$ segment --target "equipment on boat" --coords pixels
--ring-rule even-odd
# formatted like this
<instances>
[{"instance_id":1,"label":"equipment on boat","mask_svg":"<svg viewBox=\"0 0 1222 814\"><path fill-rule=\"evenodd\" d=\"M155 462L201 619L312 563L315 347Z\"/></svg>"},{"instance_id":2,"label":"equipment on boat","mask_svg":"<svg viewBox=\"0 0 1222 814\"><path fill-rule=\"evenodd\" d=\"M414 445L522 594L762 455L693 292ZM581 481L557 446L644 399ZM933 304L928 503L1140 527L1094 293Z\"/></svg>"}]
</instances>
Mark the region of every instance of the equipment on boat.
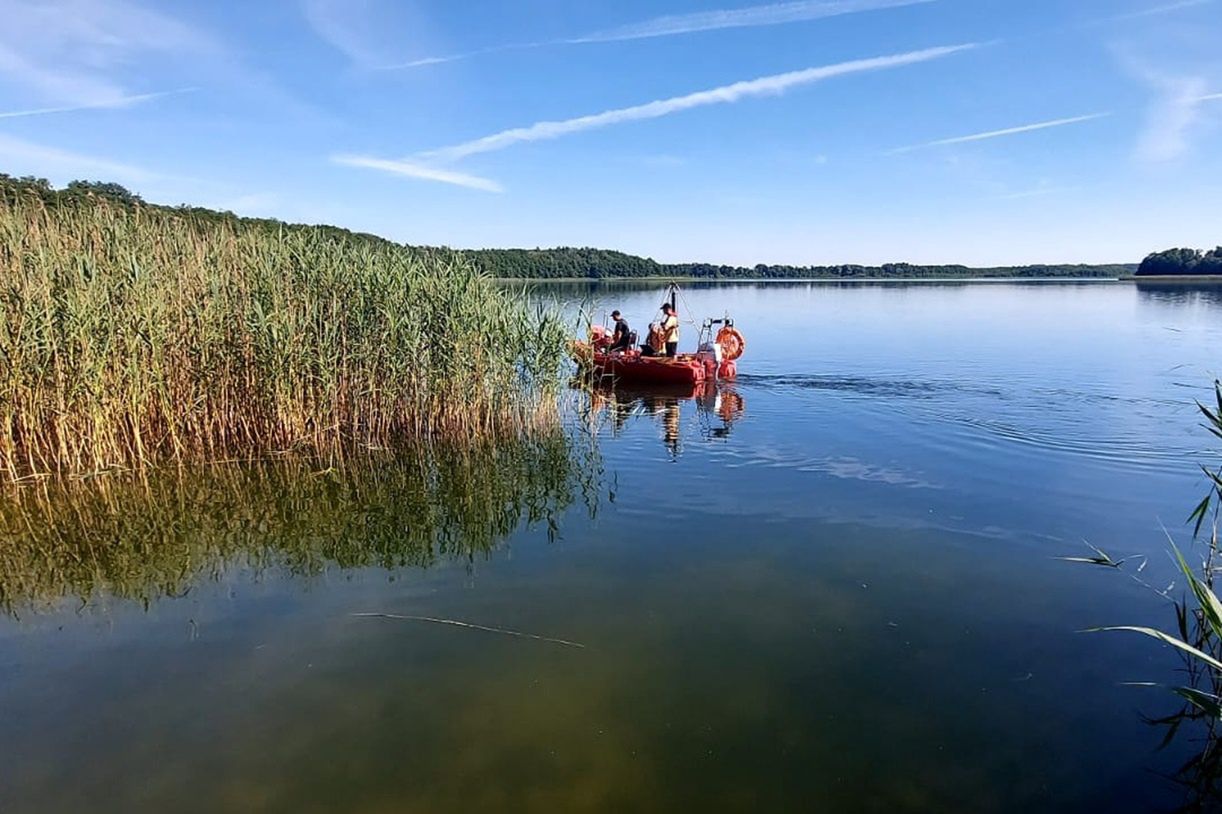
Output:
<instances>
[{"instance_id":1,"label":"equipment on boat","mask_svg":"<svg viewBox=\"0 0 1222 814\"><path fill-rule=\"evenodd\" d=\"M571 343L570 351L574 359L597 380L650 385L696 385L711 381L735 379L737 371L736 362L745 351L745 339L728 314L721 319L706 319L700 329L697 352L668 357L656 355L657 348L650 345L614 352L610 352L611 336L604 326L591 326L589 342L578 340ZM669 287L669 302L674 308L679 290L677 284Z\"/></svg>"}]
</instances>

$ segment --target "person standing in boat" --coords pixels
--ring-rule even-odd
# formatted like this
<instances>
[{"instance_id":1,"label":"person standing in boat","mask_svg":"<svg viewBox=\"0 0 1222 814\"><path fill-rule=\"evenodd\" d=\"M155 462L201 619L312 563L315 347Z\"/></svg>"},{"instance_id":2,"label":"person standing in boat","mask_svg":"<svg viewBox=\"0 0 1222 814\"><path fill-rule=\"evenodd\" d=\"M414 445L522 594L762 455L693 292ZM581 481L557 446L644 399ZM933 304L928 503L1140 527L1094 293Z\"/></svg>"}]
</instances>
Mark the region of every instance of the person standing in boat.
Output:
<instances>
[{"instance_id":1,"label":"person standing in boat","mask_svg":"<svg viewBox=\"0 0 1222 814\"><path fill-rule=\"evenodd\" d=\"M630 349L632 342L631 331L629 325L618 310L613 310L610 317L614 320L614 328L612 338L612 343L608 352L618 352Z\"/></svg>"},{"instance_id":2,"label":"person standing in boat","mask_svg":"<svg viewBox=\"0 0 1222 814\"><path fill-rule=\"evenodd\" d=\"M661 326L666 356L671 358L676 357L679 339L679 321L674 307L669 303L663 303L661 307L664 315Z\"/></svg>"}]
</instances>

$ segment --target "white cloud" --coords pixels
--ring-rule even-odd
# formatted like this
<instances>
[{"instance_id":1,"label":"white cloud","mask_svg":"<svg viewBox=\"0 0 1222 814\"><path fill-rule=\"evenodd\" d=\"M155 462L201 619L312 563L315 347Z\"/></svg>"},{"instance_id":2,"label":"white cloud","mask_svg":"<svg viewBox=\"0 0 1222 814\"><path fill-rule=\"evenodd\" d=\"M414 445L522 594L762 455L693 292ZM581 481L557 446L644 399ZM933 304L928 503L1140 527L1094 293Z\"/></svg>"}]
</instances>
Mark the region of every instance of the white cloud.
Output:
<instances>
[{"instance_id":1,"label":"white cloud","mask_svg":"<svg viewBox=\"0 0 1222 814\"><path fill-rule=\"evenodd\" d=\"M0 111L0 119L16 118L73 112L97 109L114 109L130 107L148 101L169 96L193 92L196 88L184 88L173 90L117 97L107 101L94 103L69 106L51 107L11 111Z\"/></svg>"},{"instance_id":2,"label":"white cloud","mask_svg":"<svg viewBox=\"0 0 1222 814\"><path fill-rule=\"evenodd\" d=\"M338 2L334 0L303 0L302 9L308 23L322 39L343 53L356 64L368 67L376 65L385 60L385 54L373 44L369 28L377 22L367 3L356 0L349 2Z\"/></svg>"},{"instance_id":3,"label":"white cloud","mask_svg":"<svg viewBox=\"0 0 1222 814\"><path fill-rule=\"evenodd\" d=\"M441 56L424 57L403 62L374 66L374 70L399 70L460 61L478 56L514 50L521 50L537 48L558 43L544 42L530 42L528 43L512 43L482 48L471 51Z\"/></svg>"},{"instance_id":4,"label":"white cloud","mask_svg":"<svg viewBox=\"0 0 1222 814\"><path fill-rule=\"evenodd\" d=\"M973 134L942 139L898 148L891 150L888 154L898 154L926 148L951 145L979 141L1070 125L1104 118L1114 114L1105 112L1040 122Z\"/></svg>"},{"instance_id":5,"label":"white cloud","mask_svg":"<svg viewBox=\"0 0 1222 814\"><path fill-rule=\"evenodd\" d=\"M131 96L123 78L138 58L153 56L174 59L217 51L214 42L174 18L123 0L0 0L0 76L20 87L61 106L103 106L120 104L124 97Z\"/></svg>"},{"instance_id":6,"label":"white cloud","mask_svg":"<svg viewBox=\"0 0 1222 814\"><path fill-rule=\"evenodd\" d=\"M299 0L303 15L318 37L342 53L357 67L364 70L380 70L415 67L467 58L483 51L416 59L406 63L401 56L405 53L419 52L436 39L432 34L430 19L419 3L410 3L399 0Z\"/></svg>"},{"instance_id":7,"label":"white cloud","mask_svg":"<svg viewBox=\"0 0 1222 814\"><path fill-rule=\"evenodd\" d=\"M539 122L526 127L510 129L470 141L425 152L413 157L398 160L356 155L339 155L331 157L335 163L378 170L403 176L452 184L499 193L503 189L492 180L455 171L440 166L472 155L505 149L516 144L560 138L567 135L629 122L653 119L703 106L734 103L746 98L781 94L793 88L844 75L895 68L930 61L978 47L977 43L930 48L901 54L845 62L742 81L703 91L565 120Z\"/></svg>"},{"instance_id":8,"label":"white cloud","mask_svg":"<svg viewBox=\"0 0 1222 814\"><path fill-rule=\"evenodd\" d=\"M502 192L503 188L492 180L464 173L405 160L391 160L365 156L341 154L332 157L333 162L341 165L371 169L416 179L434 181L490 192Z\"/></svg>"},{"instance_id":9,"label":"white cloud","mask_svg":"<svg viewBox=\"0 0 1222 814\"><path fill-rule=\"evenodd\" d=\"M137 166L100 157L83 154L35 143L0 134L0 156L7 171L15 175L26 175L44 176L59 184L72 180L87 178L98 180L112 181L128 185L157 181L182 180Z\"/></svg>"},{"instance_id":10,"label":"white cloud","mask_svg":"<svg viewBox=\"0 0 1222 814\"><path fill-rule=\"evenodd\" d=\"M1173 160L1185 154L1191 147L1190 134L1199 117L1199 106L1210 98L1203 93L1207 85L1206 80L1200 77L1177 77L1148 74L1146 78L1156 89L1156 98L1146 114L1146 123L1139 137L1136 152L1138 159L1149 162L1164 162Z\"/></svg>"},{"instance_id":11,"label":"white cloud","mask_svg":"<svg viewBox=\"0 0 1222 814\"><path fill-rule=\"evenodd\" d=\"M1078 191L1077 187L1041 185L1034 188L1000 195L996 196L998 200L1017 200Z\"/></svg>"},{"instance_id":12,"label":"white cloud","mask_svg":"<svg viewBox=\"0 0 1222 814\"><path fill-rule=\"evenodd\" d=\"M894 68L926 62L977 47L975 43L925 49L896 55L856 60L742 81L703 91L559 121L543 121L524 127L509 129L470 141L424 153L421 157L435 161L454 161L471 155L501 150L516 144L559 138L563 136L624 123L658 118L691 109L710 105L734 103L746 98L782 94L790 89L843 75Z\"/></svg>"},{"instance_id":13,"label":"white cloud","mask_svg":"<svg viewBox=\"0 0 1222 814\"><path fill-rule=\"evenodd\" d=\"M1162 163L1177 159L1189 152L1205 103L1222 98L1222 94L1209 91L1217 80L1209 78L1218 72L1209 60L1138 57L1129 47L1115 46L1114 50L1125 70L1153 92L1153 97L1146 111L1144 125L1139 133L1135 153L1137 160L1149 163Z\"/></svg>"},{"instance_id":14,"label":"white cloud","mask_svg":"<svg viewBox=\"0 0 1222 814\"><path fill-rule=\"evenodd\" d=\"M795 0L786 2L734 9L726 9L662 16L638 23L631 24L564 41L573 44L619 41L667 36L730 28L770 26L807 21L842 15L927 3L935 0Z\"/></svg>"},{"instance_id":15,"label":"white cloud","mask_svg":"<svg viewBox=\"0 0 1222 814\"><path fill-rule=\"evenodd\" d=\"M732 28L771 26L816 20L831 17L929 3L937 0L793 0L785 2L742 8L662 16L576 37L538 42L511 43L452 54L426 57L379 66L386 70L414 68L457 61L493 53L558 45L574 45L653 38ZM329 3L335 0L307 0L312 3Z\"/></svg>"},{"instance_id":16,"label":"white cloud","mask_svg":"<svg viewBox=\"0 0 1222 814\"><path fill-rule=\"evenodd\" d=\"M1119 21L1139 19L1167 14L1189 8L1211 4L1216 0L1181 0L1175 2L1112 16L1108 20L1113 21Z\"/></svg>"}]
</instances>

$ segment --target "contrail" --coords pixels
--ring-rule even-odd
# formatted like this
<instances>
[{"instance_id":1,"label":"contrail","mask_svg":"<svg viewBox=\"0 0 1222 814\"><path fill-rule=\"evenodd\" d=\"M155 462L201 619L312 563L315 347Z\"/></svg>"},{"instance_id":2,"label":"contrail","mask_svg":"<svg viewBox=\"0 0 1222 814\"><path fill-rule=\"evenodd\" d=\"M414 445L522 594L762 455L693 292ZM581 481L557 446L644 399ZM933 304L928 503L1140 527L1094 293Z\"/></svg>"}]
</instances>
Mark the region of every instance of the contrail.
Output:
<instances>
[{"instance_id":1,"label":"contrail","mask_svg":"<svg viewBox=\"0 0 1222 814\"><path fill-rule=\"evenodd\" d=\"M364 156L340 154L332 157L332 161L337 164L378 170L392 174L424 180L428 180L491 192L502 192L503 188L492 180L455 171L428 166L405 160L390 160Z\"/></svg>"},{"instance_id":2,"label":"contrail","mask_svg":"<svg viewBox=\"0 0 1222 814\"><path fill-rule=\"evenodd\" d=\"M102 102L56 107L0 112L0 119L16 118L99 109L115 109L129 107L147 101L168 96L194 92L198 88L183 88L173 90L118 97Z\"/></svg>"},{"instance_id":3,"label":"contrail","mask_svg":"<svg viewBox=\"0 0 1222 814\"><path fill-rule=\"evenodd\" d=\"M619 41L660 37L731 28L771 26L884 9L928 3L935 0L842 0L838 2L826 0L793 0L793 1L751 7L662 16L636 24L630 24L580 37L561 41L570 44Z\"/></svg>"},{"instance_id":4,"label":"contrail","mask_svg":"<svg viewBox=\"0 0 1222 814\"><path fill-rule=\"evenodd\" d=\"M659 118L682 111L710 105L734 103L746 98L781 94L790 89L844 75L895 68L929 61L978 47L976 43L931 48L895 55L856 60L742 81L707 90L560 121L543 121L524 127L510 129L470 141L426 152L421 157L438 161L453 161L472 155L500 150L519 143L555 139L566 135L628 122Z\"/></svg>"},{"instance_id":5,"label":"contrail","mask_svg":"<svg viewBox=\"0 0 1222 814\"><path fill-rule=\"evenodd\" d=\"M1113 115L1111 112L1105 112L1036 123L956 137L948 138L897 148L889 151L889 154L898 154L931 147L950 145L984 140L1028 132L1064 126L1099 119Z\"/></svg>"},{"instance_id":6,"label":"contrail","mask_svg":"<svg viewBox=\"0 0 1222 814\"><path fill-rule=\"evenodd\" d=\"M379 70L405 69L452 62L503 51L531 49L559 45L575 45L644 39L734 28L771 26L809 21L864 12L931 3L937 0L790 0L792 1L757 6L662 16L576 37L536 42L511 43L447 55L425 57L390 65L381 66Z\"/></svg>"}]
</instances>

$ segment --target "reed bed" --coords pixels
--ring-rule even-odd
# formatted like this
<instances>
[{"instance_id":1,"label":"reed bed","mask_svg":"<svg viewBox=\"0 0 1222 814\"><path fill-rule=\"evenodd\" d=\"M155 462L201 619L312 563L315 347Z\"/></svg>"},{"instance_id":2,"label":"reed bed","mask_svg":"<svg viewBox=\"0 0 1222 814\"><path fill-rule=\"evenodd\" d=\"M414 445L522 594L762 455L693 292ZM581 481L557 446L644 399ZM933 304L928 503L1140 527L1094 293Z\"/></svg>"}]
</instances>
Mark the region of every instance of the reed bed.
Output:
<instances>
[{"instance_id":1,"label":"reed bed","mask_svg":"<svg viewBox=\"0 0 1222 814\"><path fill-rule=\"evenodd\" d=\"M409 443L499 438L527 433L554 414L551 392L565 351L561 321L491 282L453 252L425 252L325 227L292 227L196 211L118 203L92 197L52 202L17 188L0 187L0 471L8 481L139 467L152 462L206 460L292 449L331 452Z\"/></svg>"}]
</instances>

